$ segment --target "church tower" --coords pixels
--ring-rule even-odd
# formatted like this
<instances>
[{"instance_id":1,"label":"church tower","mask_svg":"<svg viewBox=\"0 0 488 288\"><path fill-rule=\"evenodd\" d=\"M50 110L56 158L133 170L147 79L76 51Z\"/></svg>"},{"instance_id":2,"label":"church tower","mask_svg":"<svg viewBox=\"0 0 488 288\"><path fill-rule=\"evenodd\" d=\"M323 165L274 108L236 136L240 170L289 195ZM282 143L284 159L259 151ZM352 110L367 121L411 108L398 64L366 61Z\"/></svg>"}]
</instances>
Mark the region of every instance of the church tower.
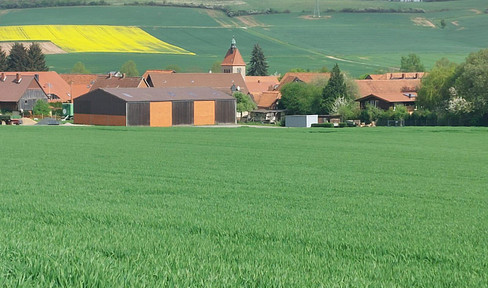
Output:
<instances>
[{"instance_id":1,"label":"church tower","mask_svg":"<svg viewBox=\"0 0 488 288\"><path fill-rule=\"evenodd\" d=\"M243 59L237 47L236 46L236 42L234 38L233 37L231 44L231 45L221 65L222 69L222 73L239 73L241 74L244 79L246 75L246 64Z\"/></svg>"}]
</instances>

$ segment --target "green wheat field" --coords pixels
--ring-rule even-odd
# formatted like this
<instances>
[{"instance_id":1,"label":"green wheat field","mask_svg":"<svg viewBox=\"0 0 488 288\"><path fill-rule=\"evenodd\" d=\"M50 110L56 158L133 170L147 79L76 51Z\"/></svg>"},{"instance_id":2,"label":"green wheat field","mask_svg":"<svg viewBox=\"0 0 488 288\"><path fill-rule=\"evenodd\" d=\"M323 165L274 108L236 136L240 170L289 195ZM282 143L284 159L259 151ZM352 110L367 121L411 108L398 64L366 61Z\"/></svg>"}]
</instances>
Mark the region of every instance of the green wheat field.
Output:
<instances>
[{"instance_id":1,"label":"green wheat field","mask_svg":"<svg viewBox=\"0 0 488 288\"><path fill-rule=\"evenodd\" d=\"M488 285L488 157L486 128L441 128L437 127L313 129L204 128L11 127L2 126L0 132L3 168L0 177L0 287L325 287L483 287Z\"/></svg>"}]
</instances>

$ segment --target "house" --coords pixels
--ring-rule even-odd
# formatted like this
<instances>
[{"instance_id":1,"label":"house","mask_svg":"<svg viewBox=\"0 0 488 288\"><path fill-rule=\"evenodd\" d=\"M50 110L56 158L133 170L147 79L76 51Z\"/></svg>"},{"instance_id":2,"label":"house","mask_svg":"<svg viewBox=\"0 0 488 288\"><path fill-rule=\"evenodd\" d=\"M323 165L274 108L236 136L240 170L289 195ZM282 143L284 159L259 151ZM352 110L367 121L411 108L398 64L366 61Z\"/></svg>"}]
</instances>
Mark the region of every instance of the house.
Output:
<instances>
[{"instance_id":1,"label":"house","mask_svg":"<svg viewBox=\"0 0 488 288\"><path fill-rule=\"evenodd\" d=\"M311 83L318 82L322 81L322 82L326 83L330 77L330 73L322 73L302 72L287 72L282 78L279 84L275 89L275 90L279 90L286 84L294 82L301 82L310 84Z\"/></svg>"},{"instance_id":2,"label":"house","mask_svg":"<svg viewBox=\"0 0 488 288\"><path fill-rule=\"evenodd\" d=\"M112 72L107 75L98 75L93 85L91 86L90 91L92 91L101 88L145 88L149 87L146 81L143 77L126 77L126 75L119 72Z\"/></svg>"},{"instance_id":3,"label":"house","mask_svg":"<svg viewBox=\"0 0 488 288\"><path fill-rule=\"evenodd\" d=\"M270 108L272 106L276 106L277 100L280 98L279 91L273 91L275 86L279 85L279 81L277 76L246 76L245 81L247 87L252 98L258 107L258 108L269 109L273 109L277 107Z\"/></svg>"},{"instance_id":4,"label":"house","mask_svg":"<svg viewBox=\"0 0 488 288\"><path fill-rule=\"evenodd\" d=\"M71 100L72 100L80 96L89 92L94 83L96 82L98 75L94 74L60 74L60 76L70 87Z\"/></svg>"},{"instance_id":5,"label":"house","mask_svg":"<svg viewBox=\"0 0 488 288\"><path fill-rule=\"evenodd\" d=\"M16 75L7 75L4 73L0 73L0 110L5 111L32 111L35 104L38 100L48 101L48 98L34 75L24 75L20 73L16 73Z\"/></svg>"},{"instance_id":6,"label":"house","mask_svg":"<svg viewBox=\"0 0 488 288\"><path fill-rule=\"evenodd\" d=\"M414 111L418 88L420 85L420 79L399 79L397 80L356 80L359 90L359 98L355 100L360 103L361 110L365 108L368 104L385 110L392 109L399 105L404 105L410 113Z\"/></svg>"},{"instance_id":7,"label":"house","mask_svg":"<svg viewBox=\"0 0 488 288\"><path fill-rule=\"evenodd\" d=\"M158 73L154 74L150 73L147 78L147 83L149 83L151 87L159 88L196 87L209 87L232 96L233 92L239 91L245 94L249 93L247 86L241 74L233 73Z\"/></svg>"},{"instance_id":8,"label":"house","mask_svg":"<svg viewBox=\"0 0 488 288\"><path fill-rule=\"evenodd\" d=\"M142 77L145 79L149 86L150 87L154 87L148 81L150 75L161 74L168 74L177 73L173 70L158 70L152 69L154 70L146 70Z\"/></svg>"},{"instance_id":9,"label":"house","mask_svg":"<svg viewBox=\"0 0 488 288\"><path fill-rule=\"evenodd\" d=\"M163 127L178 125L201 125L236 124L236 99L228 94L206 87L166 87L164 88L149 88L145 89L135 88L102 88L90 91L74 100L74 123L81 124L117 126L140 126Z\"/></svg>"},{"instance_id":10,"label":"house","mask_svg":"<svg viewBox=\"0 0 488 288\"><path fill-rule=\"evenodd\" d=\"M421 79L427 74L424 72L403 72L399 73L395 73L375 74L366 75L365 80L391 80L412 79Z\"/></svg>"},{"instance_id":11,"label":"house","mask_svg":"<svg viewBox=\"0 0 488 288\"><path fill-rule=\"evenodd\" d=\"M29 76L34 76L44 92L47 96L49 102L67 102L71 99L70 88L69 84L55 71L39 71L37 72L4 72L8 76L14 76L18 73L21 73L22 77Z\"/></svg>"},{"instance_id":12,"label":"house","mask_svg":"<svg viewBox=\"0 0 488 288\"><path fill-rule=\"evenodd\" d=\"M232 38L231 45L226 54L221 64L222 73L237 73L241 75L244 80L246 77L246 64L243 59L237 47L235 38Z\"/></svg>"}]
</instances>

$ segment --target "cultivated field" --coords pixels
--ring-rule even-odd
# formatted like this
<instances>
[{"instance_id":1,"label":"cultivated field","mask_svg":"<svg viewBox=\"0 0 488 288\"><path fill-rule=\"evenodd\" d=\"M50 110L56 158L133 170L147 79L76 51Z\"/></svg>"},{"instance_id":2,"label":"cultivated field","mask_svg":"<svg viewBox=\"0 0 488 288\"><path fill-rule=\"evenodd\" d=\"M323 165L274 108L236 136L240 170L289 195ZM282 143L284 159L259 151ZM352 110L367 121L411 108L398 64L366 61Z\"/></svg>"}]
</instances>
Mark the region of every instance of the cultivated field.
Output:
<instances>
[{"instance_id":1,"label":"cultivated field","mask_svg":"<svg viewBox=\"0 0 488 288\"><path fill-rule=\"evenodd\" d=\"M0 26L0 38L3 41L50 41L59 47L64 51L70 53L94 52L119 53L146 53L179 54L195 55L183 49L164 42L154 37L137 27L114 26L98 25L29 25L27 26Z\"/></svg>"},{"instance_id":2,"label":"cultivated field","mask_svg":"<svg viewBox=\"0 0 488 288\"><path fill-rule=\"evenodd\" d=\"M132 7L122 6L100 7L77 7L7 10L0 12L0 25L6 26L29 25L101 25L138 27L158 39L196 54L196 56L184 54L96 53L49 55L47 59L50 69L63 73L69 72L76 62L82 61L91 72L105 73L117 69L128 60L134 60L140 72L150 69L160 69L176 64L186 72L207 72L215 62L222 61L233 35L244 59L248 63L254 43L259 43L268 59L270 73L284 73L293 68L317 70L324 66L331 68L337 62L341 69L355 76L367 73L394 71L399 67L401 57L413 52L418 55L428 69L443 56L455 62L461 63L469 53L488 47L488 37L480 37L488 28L488 16L485 12L486 2L478 0L419 3L403 3L383 1L336 1L329 1L321 6L324 11L320 19L311 18L313 6L305 7L288 14L259 15L229 18L221 11L187 8L159 7ZM407 7L424 9L427 13L349 13L325 12L326 8L338 10L346 7L355 7L360 10L369 7L400 9ZM287 0L275 8L283 11ZM446 24L445 28L441 28L442 19ZM279 5L274 2L265 2L270 5Z\"/></svg>"},{"instance_id":3,"label":"cultivated field","mask_svg":"<svg viewBox=\"0 0 488 288\"><path fill-rule=\"evenodd\" d=\"M357 128L335 129L178 128L41 127L0 127L3 169L0 178L0 287L34 286L139 287L145 286L212 287L482 287L488 283L488 233L487 150L488 130L484 128Z\"/></svg>"}]
</instances>

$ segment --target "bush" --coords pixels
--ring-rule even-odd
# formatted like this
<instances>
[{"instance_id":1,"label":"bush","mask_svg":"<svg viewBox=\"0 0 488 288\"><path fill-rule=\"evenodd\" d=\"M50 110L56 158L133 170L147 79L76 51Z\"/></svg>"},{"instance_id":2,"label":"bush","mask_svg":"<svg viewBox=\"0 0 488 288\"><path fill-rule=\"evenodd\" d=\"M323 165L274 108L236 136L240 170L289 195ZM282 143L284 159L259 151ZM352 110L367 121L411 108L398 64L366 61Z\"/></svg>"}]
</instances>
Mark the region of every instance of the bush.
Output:
<instances>
[{"instance_id":1,"label":"bush","mask_svg":"<svg viewBox=\"0 0 488 288\"><path fill-rule=\"evenodd\" d=\"M50 115L50 112L51 110L47 101L41 100L37 100L33 108L33 113L36 115L41 115L46 116Z\"/></svg>"},{"instance_id":2,"label":"bush","mask_svg":"<svg viewBox=\"0 0 488 288\"><path fill-rule=\"evenodd\" d=\"M340 122L338 126L340 128L342 128L347 127L347 123L343 122Z\"/></svg>"},{"instance_id":3,"label":"bush","mask_svg":"<svg viewBox=\"0 0 488 288\"><path fill-rule=\"evenodd\" d=\"M332 128L334 127L333 123L315 123L311 125L311 127L324 128Z\"/></svg>"}]
</instances>

